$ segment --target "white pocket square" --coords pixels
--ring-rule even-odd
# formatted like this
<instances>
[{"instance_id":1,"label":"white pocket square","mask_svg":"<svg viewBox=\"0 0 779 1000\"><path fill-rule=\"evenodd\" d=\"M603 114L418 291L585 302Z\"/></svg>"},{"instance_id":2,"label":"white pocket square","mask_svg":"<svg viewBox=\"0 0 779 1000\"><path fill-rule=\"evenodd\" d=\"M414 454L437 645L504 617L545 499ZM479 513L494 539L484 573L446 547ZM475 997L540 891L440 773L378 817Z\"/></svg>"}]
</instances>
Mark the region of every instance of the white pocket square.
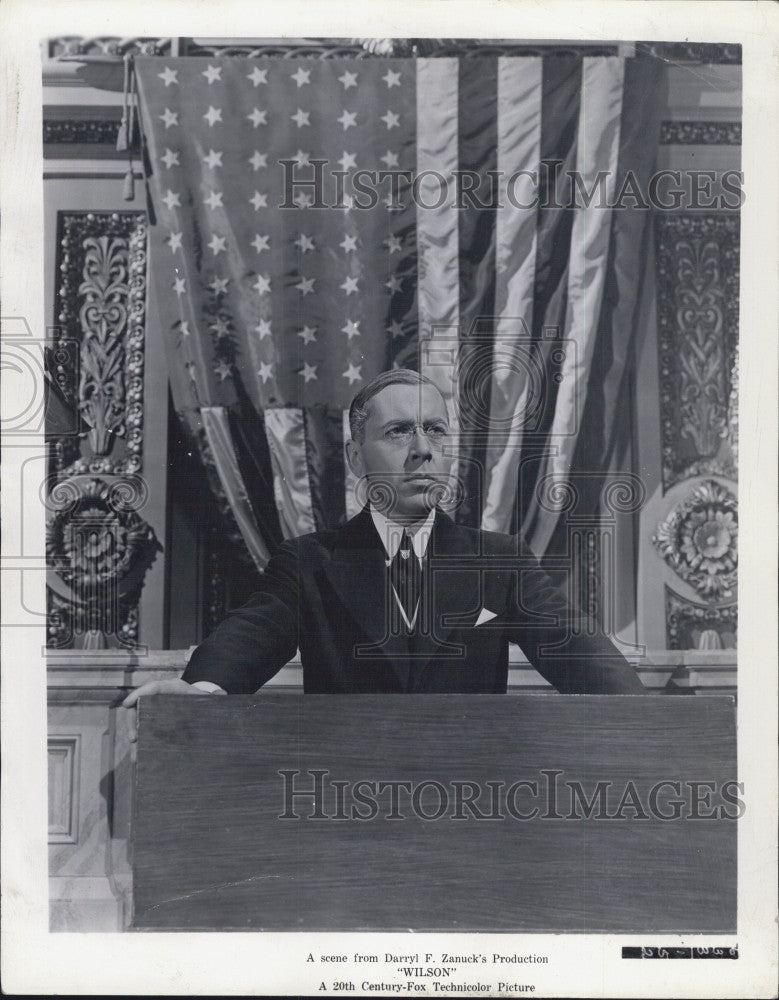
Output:
<instances>
[{"instance_id":1,"label":"white pocket square","mask_svg":"<svg viewBox=\"0 0 779 1000\"><path fill-rule=\"evenodd\" d=\"M482 608L474 625L474 627L479 626L492 619L497 617L497 613L490 611L486 608Z\"/></svg>"}]
</instances>

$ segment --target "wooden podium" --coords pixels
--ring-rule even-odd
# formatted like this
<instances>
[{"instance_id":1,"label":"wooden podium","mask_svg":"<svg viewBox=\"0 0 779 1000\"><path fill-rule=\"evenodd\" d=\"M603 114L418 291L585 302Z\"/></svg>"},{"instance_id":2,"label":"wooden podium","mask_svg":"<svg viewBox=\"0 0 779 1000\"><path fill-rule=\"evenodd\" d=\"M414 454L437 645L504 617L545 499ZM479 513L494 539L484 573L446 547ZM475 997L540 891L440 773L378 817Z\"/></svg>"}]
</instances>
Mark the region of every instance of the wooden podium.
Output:
<instances>
[{"instance_id":1,"label":"wooden podium","mask_svg":"<svg viewBox=\"0 0 779 1000\"><path fill-rule=\"evenodd\" d=\"M135 930L364 930L679 933L733 934L736 929L736 848L739 793L736 787L735 712L731 697L424 695L311 695L267 693L250 697L156 697L140 701L133 858Z\"/></svg>"}]
</instances>

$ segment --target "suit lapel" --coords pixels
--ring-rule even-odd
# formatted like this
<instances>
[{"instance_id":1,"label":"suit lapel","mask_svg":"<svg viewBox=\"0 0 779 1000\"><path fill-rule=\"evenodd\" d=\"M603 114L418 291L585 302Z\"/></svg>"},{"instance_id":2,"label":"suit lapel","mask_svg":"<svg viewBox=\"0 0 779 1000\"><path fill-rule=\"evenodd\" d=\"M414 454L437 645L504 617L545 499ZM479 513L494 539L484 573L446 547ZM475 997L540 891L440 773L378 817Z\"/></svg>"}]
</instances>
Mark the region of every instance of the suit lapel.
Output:
<instances>
[{"instance_id":1,"label":"suit lapel","mask_svg":"<svg viewBox=\"0 0 779 1000\"><path fill-rule=\"evenodd\" d=\"M389 622L392 611L392 596L388 587L387 556L367 507L338 532L336 543L331 552L331 559L324 571L335 592L367 639L360 651L365 657L380 656L389 660L398 678L401 690L407 690L409 677L408 643L407 636L390 634Z\"/></svg>"},{"instance_id":2,"label":"suit lapel","mask_svg":"<svg viewBox=\"0 0 779 1000\"><path fill-rule=\"evenodd\" d=\"M367 507L337 533L336 542L331 551L331 560L325 567L325 573L342 602L355 619L364 633L374 642L380 641L386 630L386 616L385 611L387 603L386 572L386 554L369 514Z\"/></svg>"},{"instance_id":3,"label":"suit lapel","mask_svg":"<svg viewBox=\"0 0 779 1000\"><path fill-rule=\"evenodd\" d=\"M448 516L438 510L429 545L426 562L425 622L417 641L417 654L415 666L416 686L433 656L449 660L455 664L465 656L462 644L452 640L452 633L462 625L446 623L449 618L478 614L480 591L478 570L468 566L469 558L476 554L473 543L473 536L457 526Z\"/></svg>"}]
</instances>

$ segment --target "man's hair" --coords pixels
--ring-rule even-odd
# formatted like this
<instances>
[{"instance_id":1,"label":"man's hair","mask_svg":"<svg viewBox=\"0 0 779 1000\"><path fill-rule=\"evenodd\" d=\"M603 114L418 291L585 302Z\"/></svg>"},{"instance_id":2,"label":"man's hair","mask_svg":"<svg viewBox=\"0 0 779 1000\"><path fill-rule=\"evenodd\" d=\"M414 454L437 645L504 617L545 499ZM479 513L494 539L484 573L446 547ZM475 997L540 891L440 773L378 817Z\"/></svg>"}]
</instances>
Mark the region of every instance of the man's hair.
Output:
<instances>
[{"instance_id":1,"label":"man's hair","mask_svg":"<svg viewBox=\"0 0 779 1000\"><path fill-rule=\"evenodd\" d=\"M352 400L349 411L349 421L351 437L354 441L361 442L364 437L364 426L368 416L368 404L372 398L385 388L392 385L431 385L440 393L437 385L430 378L411 369L400 368L383 372L372 379L362 387Z\"/></svg>"}]
</instances>

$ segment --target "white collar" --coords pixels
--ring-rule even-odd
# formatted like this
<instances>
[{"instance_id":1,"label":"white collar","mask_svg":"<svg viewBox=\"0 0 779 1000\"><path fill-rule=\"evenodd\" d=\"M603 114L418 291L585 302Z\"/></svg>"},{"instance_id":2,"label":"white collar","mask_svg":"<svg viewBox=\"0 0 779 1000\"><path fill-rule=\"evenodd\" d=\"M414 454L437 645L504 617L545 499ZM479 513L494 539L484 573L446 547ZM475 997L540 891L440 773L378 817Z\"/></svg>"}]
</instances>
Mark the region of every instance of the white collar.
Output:
<instances>
[{"instance_id":1,"label":"white collar","mask_svg":"<svg viewBox=\"0 0 779 1000\"><path fill-rule=\"evenodd\" d=\"M395 556L400 546L404 529L404 525L389 520L386 516L371 505L370 512L374 524L388 556L388 565ZM413 535L409 529L412 547L420 563L424 557L429 540L435 518L435 508L432 508L424 523L415 530Z\"/></svg>"}]
</instances>

